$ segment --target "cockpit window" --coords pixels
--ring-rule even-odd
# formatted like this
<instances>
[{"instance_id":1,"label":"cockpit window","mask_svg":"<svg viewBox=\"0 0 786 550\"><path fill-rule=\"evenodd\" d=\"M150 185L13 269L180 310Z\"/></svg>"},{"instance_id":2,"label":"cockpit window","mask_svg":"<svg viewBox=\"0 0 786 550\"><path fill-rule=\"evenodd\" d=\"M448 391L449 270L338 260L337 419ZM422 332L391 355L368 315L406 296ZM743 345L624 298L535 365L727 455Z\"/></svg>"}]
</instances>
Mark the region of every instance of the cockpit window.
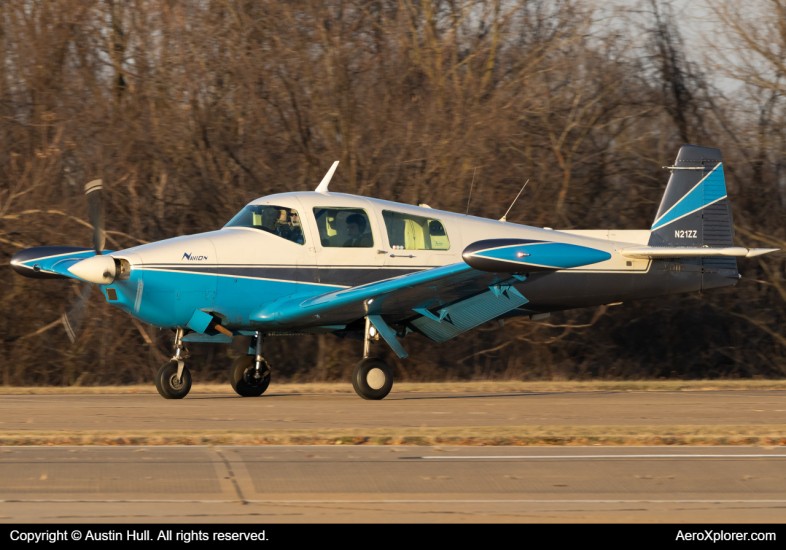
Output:
<instances>
[{"instance_id":1,"label":"cockpit window","mask_svg":"<svg viewBox=\"0 0 786 550\"><path fill-rule=\"evenodd\" d=\"M275 235L300 245L305 243L303 228L297 211L290 208L266 205L249 205L239 212L225 227L247 227L261 230Z\"/></svg>"}]
</instances>

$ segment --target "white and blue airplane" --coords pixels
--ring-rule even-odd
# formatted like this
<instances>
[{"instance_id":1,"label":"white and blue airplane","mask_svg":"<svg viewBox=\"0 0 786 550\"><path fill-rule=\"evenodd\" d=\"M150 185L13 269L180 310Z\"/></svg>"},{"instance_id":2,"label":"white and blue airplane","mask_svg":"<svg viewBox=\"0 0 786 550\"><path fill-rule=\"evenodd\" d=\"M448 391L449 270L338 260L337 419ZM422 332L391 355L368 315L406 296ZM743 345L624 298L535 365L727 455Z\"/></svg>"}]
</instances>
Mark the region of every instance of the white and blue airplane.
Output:
<instances>
[{"instance_id":1,"label":"white and blue airplane","mask_svg":"<svg viewBox=\"0 0 786 550\"><path fill-rule=\"evenodd\" d=\"M151 326L174 329L174 357L157 372L156 387L165 399L179 399L188 395L192 378L184 362L186 342L228 343L239 334L253 337L248 355L236 360L228 372L232 386L240 396L261 396L269 386L271 371L263 356L263 338L306 333L330 333L364 340L363 358L353 370L352 381L357 394L366 399L382 399L391 391L394 377L388 364L370 355L370 343L381 338L401 358L408 356L401 341L415 332L440 344L489 321L521 316L537 319L556 311L735 285L740 278L736 260L779 250L734 247L731 207L727 196L720 150L689 145L680 149L655 220L650 230L556 230L521 225L364 197L330 192L328 186L339 162L335 162L315 191L275 194L252 201L220 230L168 239L119 251L104 251L100 180L85 186L94 232L92 249L62 246L28 248L14 255L11 266L21 275L36 278L71 278L89 282L76 304L62 318L68 334L74 340L92 285L98 285L108 302Z\"/></svg>"}]
</instances>

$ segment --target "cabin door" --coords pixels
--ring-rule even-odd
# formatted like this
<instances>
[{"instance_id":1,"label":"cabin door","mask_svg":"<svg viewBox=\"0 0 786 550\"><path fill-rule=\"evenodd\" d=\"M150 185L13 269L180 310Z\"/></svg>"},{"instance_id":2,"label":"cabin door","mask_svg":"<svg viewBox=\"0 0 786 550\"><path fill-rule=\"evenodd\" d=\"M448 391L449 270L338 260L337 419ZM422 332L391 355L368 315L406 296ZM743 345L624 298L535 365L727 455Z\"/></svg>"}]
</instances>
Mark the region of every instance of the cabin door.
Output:
<instances>
[{"instance_id":1,"label":"cabin door","mask_svg":"<svg viewBox=\"0 0 786 550\"><path fill-rule=\"evenodd\" d=\"M316 283L324 286L337 287L354 287L386 278L383 272L386 253L377 221L371 212L364 208L335 206L316 206L309 214L316 223L317 233L314 240L318 265Z\"/></svg>"}]
</instances>

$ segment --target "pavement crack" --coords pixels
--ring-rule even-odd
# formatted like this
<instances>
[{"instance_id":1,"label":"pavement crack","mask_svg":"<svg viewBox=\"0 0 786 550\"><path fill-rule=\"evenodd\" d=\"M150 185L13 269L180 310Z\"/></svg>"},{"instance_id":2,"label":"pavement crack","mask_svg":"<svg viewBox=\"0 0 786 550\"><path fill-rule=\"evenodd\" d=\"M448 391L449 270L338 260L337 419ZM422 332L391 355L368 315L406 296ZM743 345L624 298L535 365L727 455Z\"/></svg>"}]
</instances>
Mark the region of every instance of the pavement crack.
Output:
<instances>
[{"instance_id":1,"label":"pavement crack","mask_svg":"<svg viewBox=\"0 0 786 550\"><path fill-rule=\"evenodd\" d=\"M240 501L244 505L250 504L245 498L241 490L230 463L223 453L218 448L214 448L214 450L221 459L225 466L229 475L230 480Z\"/></svg>"}]
</instances>

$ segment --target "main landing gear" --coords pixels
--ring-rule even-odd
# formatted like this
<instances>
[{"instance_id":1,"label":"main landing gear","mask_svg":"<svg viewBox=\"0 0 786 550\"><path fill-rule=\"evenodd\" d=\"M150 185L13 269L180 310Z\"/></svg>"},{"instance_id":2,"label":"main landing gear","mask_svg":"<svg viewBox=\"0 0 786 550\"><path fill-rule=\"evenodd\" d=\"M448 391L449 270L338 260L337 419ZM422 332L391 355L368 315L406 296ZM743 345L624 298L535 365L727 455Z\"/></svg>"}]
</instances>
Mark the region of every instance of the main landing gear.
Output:
<instances>
[{"instance_id":1,"label":"main landing gear","mask_svg":"<svg viewBox=\"0 0 786 550\"><path fill-rule=\"evenodd\" d=\"M364 346L364 357L355 367L352 374L353 387L357 394L364 399L371 400L380 400L387 396L393 387L393 374L391 369L382 359L369 357L371 340L377 337L377 332L367 317L366 319Z\"/></svg>"},{"instance_id":2,"label":"main landing gear","mask_svg":"<svg viewBox=\"0 0 786 550\"><path fill-rule=\"evenodd\" d=\"M255 355L246 355L234 361L229 371L229 380L232 387L241 397L254 397L262 395L268 387L271 379L271 370L269 365L262 355L263 336L258 332L252 341L252 345L255 349Z\"/></svg>"},{"instance_id":3,"label":"main landing gear","mask_svg":"<svg viewBox=\"0 0 786 550\"><path fill-rule=\"evenodd\" d=\"M353 388L360 397L367 400L381 400L389 394L393 385L393 371L382 359L370 357L371 340L378 339L378 332L367 317L365 330L363 359L355 366L352 375ZM252 342L255 354L241 357L233 362L229 370L229 380L233 389L242 397L260 397L269 387L271 376L271 368L263 356L263 335L258 331ZM166 399L183 399L189 392L192 385L192 377L184 362L186 355L182 339L185 333L184 329L177 329L174 342L175 353L171 360L162 366L156 375L155 384L160 395Z\"/></svg>"},{"instance_id":4,"label":"main landing gear","mask_svg":"<svg viewBox=\"0 0 786 550\"><path fill-rule=\"evenodd\" d=\"M185 366L184 362L183 345L182 338L184 334L184 329L177 329L175 337L175 354L170 361L162 366L157 373L155 380L156 387L160 395L166 399L182 399L189 393L192 383L192 379L189 371Z\"/></svg>"}]
</instances>

